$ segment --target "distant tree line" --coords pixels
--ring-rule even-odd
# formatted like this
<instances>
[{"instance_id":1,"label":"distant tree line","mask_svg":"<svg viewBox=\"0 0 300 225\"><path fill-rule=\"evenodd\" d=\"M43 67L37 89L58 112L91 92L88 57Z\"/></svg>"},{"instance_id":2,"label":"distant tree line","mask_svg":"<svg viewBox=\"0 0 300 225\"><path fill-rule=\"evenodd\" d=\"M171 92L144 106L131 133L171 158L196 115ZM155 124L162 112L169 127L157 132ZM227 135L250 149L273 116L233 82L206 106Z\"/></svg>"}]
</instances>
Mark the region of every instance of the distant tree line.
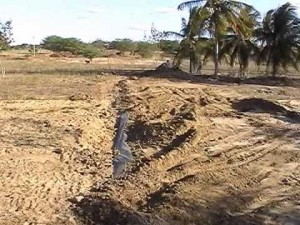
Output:
<instances>
[{"instance_id":1,"label":"distant tree line","mask_svg":"<svg viewBox=\"0 0 300 225\"><path fill-rule=\"evenodd\" d=\"M47 37L43 39L41 44L37 46L36 50L42 48L56 52L66 52L70 53L74 55L81 55L91 60L94 58L104 56L105 50L114 49L119 51L120 55L124 55L127 51L132 55L139 55L145 58L152 57L155 51L162 51L168 54L175 54L179 49L180 45L177 40L164 40L162 36L162 32L157 31L153 26L151 29L151 36L148 37L148 40L142 41L134 41L130 39L117 39L111 42L103 41L99 39L94 41L90 43L86 43L79 39L74 37L66 38L54 35ZM0 24L0 51L9 49L12 42L12 21L7 21ZM32 52L32 45L28 44L22 44L12 47L15 49L29 49L30 52Z\"/></svg>"},{"instance_id":2,"label":"distant tree line","mask_svg":"<svg viewBox=\"0 0 300 225\"><path fill-rule=\"evenodd\" d=\"M74 55L82 55L87 58L91 60L94 58L99 57L103 55L103 50L104 50L103 46L98 43L94 45L92 44L94 43L85 43L79 39L75 38L65 38L57 36L47 36L42 42L41 46L42 48L56 52L68 52Z\"/></svg>"},{"instance_id":3,"label":"distant tree line","mask_svg":"<svg viewBox=\"0 0 300 225\"><path fill-rule=\"evenodd\" d=\"M170 40L160 40L159 43L153 43L149 41L134 41L130 39L117 39L111 42L106 42L101 40L97 40L93 42L89 43L85 43L80 40L76 38L64 38L57 36L50 36L45 38L42 42L42 47L49 50L56 52L69 52L75 55L82 55L86 57L91 59L102 55L106 49L114 49L119 51L122 56L127 52L132 55L136 55L137 54L145 58L153 56L154 52L160 50L165 52L169 54L174 54L179 48L179 42Z\"/></svg>"},{"instance_id":4,"label":"distant tree line","mask_svg":"<svg viewBox=\"0 0 300 225\"><path fill-rule=\"evenodd\" d=\"M262 65L266 67L266 73L276 77L282 69L286 70L291 67L298 69L300 58L300 19L297 13L296 7L289 3L285 3L277 8L269 10L263 17L253 6L237 0L193 0L181 3L178 7L179 10L189 8L189 19L183 18L181 22L181 29L178 33L173 31L159 32L153 26L151 29L151 36L144 41L135 41L128 39L119 39L109 42L99 40L89 43L85 43L79 39L75 38L65 38L57 36L50 36L45 38L42 42L41 46L46 49L57 52L69 52L75 55L82 55L92 60L93 58L102 56L107 49L117 49L121 55L128 51L131 55L139 54L143 57L151 57L155 51L159 50L169 54L174 54L174 60L173 64L178 68L182 64L182 60L188 58L190 62L190 73L201 73L202 66L209 61L214 61L214 74L218 76L220 63L226 63L233 67L235 65L239 65L239 75L246 75L250 62L254 63L258 66ZM11 21L0 23L0 50L6 49L12 41L12 30Z\"/></svg>"}]
</instances>

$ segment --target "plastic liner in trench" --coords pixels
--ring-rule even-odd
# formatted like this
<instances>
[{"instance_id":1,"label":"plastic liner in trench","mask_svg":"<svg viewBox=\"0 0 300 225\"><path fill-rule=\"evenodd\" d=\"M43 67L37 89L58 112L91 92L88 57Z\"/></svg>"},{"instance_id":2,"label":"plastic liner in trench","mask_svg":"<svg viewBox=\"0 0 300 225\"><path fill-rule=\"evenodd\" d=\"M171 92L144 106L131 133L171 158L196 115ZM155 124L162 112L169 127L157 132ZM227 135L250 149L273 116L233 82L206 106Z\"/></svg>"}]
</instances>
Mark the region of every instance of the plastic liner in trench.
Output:
<instances>
[{"instance_id":1,"label":"plastic liner in trench","mask_svg":"<svg viewBox=\"0 0 300 225\"><path fill-rule=\"evenodd\" d=\"M126 112L122 112L117 121L117 132L115 137L114 140L112 148L114 157L113 160L113 178L119 178L123 176L126 171L126 166L128 162L132 162L133 160L132 152L126 142L127 138L127 134L125 132L126 125L128 121L128 115Z\"/></svg>"}]
</instances>

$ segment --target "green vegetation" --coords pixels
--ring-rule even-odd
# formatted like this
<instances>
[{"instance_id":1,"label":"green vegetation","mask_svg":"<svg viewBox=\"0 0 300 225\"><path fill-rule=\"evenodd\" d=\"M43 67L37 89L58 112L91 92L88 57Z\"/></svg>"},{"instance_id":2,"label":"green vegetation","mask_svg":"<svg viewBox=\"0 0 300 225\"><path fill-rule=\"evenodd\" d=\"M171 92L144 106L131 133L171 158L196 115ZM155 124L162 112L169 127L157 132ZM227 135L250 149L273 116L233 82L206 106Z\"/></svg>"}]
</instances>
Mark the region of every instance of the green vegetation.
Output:
<instances>
[{"instance_id":1,"label":"green vegetation","mask_svg":"<svg viewBox=\"0 0 300 225\"><path fill-rule=\"evenodd\" d=\"M190 29L188 34L191 40L197 40L201 39L204 35L208 35L210 38L209 42L213 43L213 58L215 66L215 75L219 74L219 60L220 44L223 38L226 34L231 33L238 35L243 38L247 36L251 29L252 23L248 23L251 19L249 14L243 11L256 11L253 7L244 3L235 1L226 0L222 0L218 1L214 0L203 1L199 1L191 1L182 3L178 7L179 9L183 9L192 5L198 2L198 6L194 7L190 14Z\"/></svg>"},{"instance_id":2,"label":"green vegetation","mask_svg":"<svg viewBox=\"0 0 300 225\"><path fill-rule=\"evenodd\" d=\"M179 42L175 40L176 41L172 40L161 40L159 44L160 49L164 52L170 54L174 54L178 51L180 46Z\"/></svg>"},{"instance_id":3,"label":"green vegetation","mask_svg":"<svg viewBox=\"0 0 300 225\"><path fill-rule=\"evenodd\" d=\"M129 39L118 39L113 41L110 44L110 48L119 50L123 56L125 52L129 52L133 55L136 49L137 44L133 41Z\"/></svg>"},{"instance_id":4,"label":"green vegetation","mask_svg":"<svg viewBox=\"0 0 300 225\"><path fill-rule=\"evenodd\" d=\"M182 39L180 43L179 49L175 57L174 63L178 68L181 63L182 59L186 57L187 56L189 56L190 62L190 73L194 73L197 66L196 64L200 61L199 58L199 51L197 51L199 42L197 42L198 37L195 28L195 24L193 24L193 20L197 12L197 8L195 6L194 8L190 8L190 13L189 22L188 20L187 22L185 18L182 18L181 25L181 29L179 33L171 31L169 31L165 32L165 36L168 37L172 37L172 36L178 39Z\"/></svg>"},{"instance_id":5,"label":"green vegetation","mask_svg":"<svg viewBox=\"0 0 300 225\"><path fill-rule=\"evenodd\" d=\"M0 51L3 50L5 50L9 48L9 44L13 41L12 36L12 21L11 20L4 22L0 22Z\"/></svg>"},{"instance_id":6,"label":"green vegetation","mask_svg":"<svg viewBox=\"0 0 300 225\"><path fill-rule=\"evenodd\" d=\"M152 57L155 51L159 49L158 48L156 44L154 44L147 42L139 42L137 43L137 47L135 51L135 52L142 56L143 58L147 58Z\"/></svg>"},{"instance_id":7,"label":"green vegetation","mask_svg":"<svg viewBox=\"0 0 300 225\"><path fill-rule=\"evenodd\" d=\"M92 61L93 58L103 56L106 51L113 49L119 51L120 55L127 53L131 55L139 55L144 58L152 57L156 51L161 51L170 56L170 54L174 56L173 66L180 67L184 59L189 59L190 64L189 69L190 73L196 73L201 74L201 70L207 62L214 62L214 75L219 75L219 64L223 63L232 67L239 65L238 75L243 76L247 74L250 63L255 63L257 67L262 65L266 65L266 74L274 76L278 75L282 69L286 70L292 66L297 70L300 57L300 19L297 14L295 7L289 3L284 4L276 9L272 9L262 18L259 12L253 7L245 3L233 0L194 0L181 3L178 7L179 10L189 9L189 19L182 18L181 23L181 30L178 32L170 31L162 32L157 30L153 24L149 36L145 35L145 40L136 42L130 39L117 39L111 42L104 41L99 39L89 43L85 43L79 39L75 38L65 38L57 36L49 36L44 39L40 48L44 48L56 52L69 52L74 55L81 55ZM0 50L7 49L12 41L12 21L8 21L0 24ZM27 47L31 45L24 44L19 46L15 46L15 49Z\"/></svg>"},{"instance_id":8,"label":"green vegetation","mask_svg":"<svg viewBox=\"0 0 300 225\"><path fill-rule=\"evenodd\" d=\"M110 44L110 48L119 50L121 53L121 55L124 55L125 52L130 52L131 55L139 54L140 55L144 58L152 57L155 51L158 50L159 50L156 43L152 43L144 41L140 42L135 42L129 39L118 39L116 40L111 42Z\"/></svg>"},{"instance_id":9,"label":"green vegetation","mask_svg":"<svg viewBox=\"0 0 300 225\"><path fill-rule=\"evenodd\" d=\"M115 49L120 51L122 56L126 52L130 52L131 55L139 54L143 57L151 57L158 48L156 43L144 42L135 42L129 39L118 39L111 42L111 43L100 40L95 41L87 44L76 38L64 38L57 36L49 36L44 39L42 43L42 47L49 50L56 52L69 52L75 55L82 55L87 58L91 60L96 57L102 56L106 48ZM167 50L167 45L161 45L164 46ZM170 41L168 42L172 43L175 41ZM171 46L169 49L173 47Z\"/></svg>"},{"instance_id":10,"label":"green vegetation","mask_svg":"<svg viewBox=\"0 0 300 225\"><path fill-rule=\"evenodd\" d=\"M87 45L81 50L80 54L87 58L91 61L95 58L97 57L101 57L103 54L103 49L96 48L91 45Z\"/></svg>"},{"instance_id":11,"label":"green vegetation","mask_svg":"<svg viewBox=\"0 0 300 225\"><path fill-rule=\"evenodd\" d=\"M259 64L262 62L266 62L267 72L269 71L269 67L272 67L272 75L274 76L278 74L279 67L281 66L286 70L290 65L294 67L298 70L299 55L300 43L300 20L297 15L296 8L289 3L286 3L277 9L269 11L263 20L261 28L257 32L257 37L258 41L262 43L261 47L261 51L259 57Z\"/></svg>"},{"instance_id":12,"label":"green vegetation","mask_svg":"<svg viewBox=\"0 0 300 225\"><path fill-rule=\"evenodd\" d=\"M42 43L43 48L56 52L69 52L73 54L74 55L81 55L87 58L92 61L93 58L102 56L103 54L104 49L103 45L99 43L99 41L94 42L90 44L87 44L76 38L64 38L57 36L49 36L44 39Z\"/></svg>"},{"instance_id":13,"label":"green vegetation","mask_svg":"<svg viewBox=\"0 0 300 225\"><path fill-rule=\"evenodd\" d=\"M98 39L90 43L91 46L96 48L100 50L104 50L106 47L107 46L109 45L109 42L104 41L100 39Z\"/></svg>"},{"instance_id":14,"label":"green vegetation","mask_svg":"<svg viewBox=\"0 0 300 225\"><path fill-rule=\"evenodd\" d=\"M283 5L276 9L270 10L261 22L259 12L251 6L242 2L230 0L198 0L185 2L179 5L177 9L182 10L188 7L190 8L190 13L189 22L182 18L182 28L180 32L166 32L166 36L174 36L181 39L179 50L176 55L174 61L177 66L180 65L182 58L189 57L190 61L190 72L193 73L197 70L201 69L202 65L210 59L214 61L215 76L219 73L219 63L224 61L232 66L237 63L239 64L239 74L243 75L247 72L248 66L251 60L257 63L258 66L264 63L266 64L266 72L270 75L270 67L272 67L271 75L275 76L278 74L281 67L286 70L290 66L294 66L298 71L298 64L300 57L300 20L296 12L296 8L289 3Z\"/></svg>"},{"instance_id":15,"label":"green vegetation","mask_svg":"<svg viewBox=\"0 0 300 225\"><path fill-rule=\"evenodd\" d=\"M80 40L76 38L64 38L57 36L47 36L42 42L42 44L43 48L56 52L69 52L75 55L77 55L81 53L85 46L85 44Z\"/></svg>"}]
</instances>

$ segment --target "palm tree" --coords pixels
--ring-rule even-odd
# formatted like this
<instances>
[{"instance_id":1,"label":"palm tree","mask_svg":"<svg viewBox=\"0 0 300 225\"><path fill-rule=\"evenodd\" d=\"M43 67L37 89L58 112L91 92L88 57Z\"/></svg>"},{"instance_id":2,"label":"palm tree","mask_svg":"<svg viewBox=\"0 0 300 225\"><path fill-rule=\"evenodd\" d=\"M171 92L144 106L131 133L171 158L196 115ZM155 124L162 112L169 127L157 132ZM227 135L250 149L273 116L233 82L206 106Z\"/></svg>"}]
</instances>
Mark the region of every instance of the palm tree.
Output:
<instances>
[{"instance_id":1,"label":"palm tree","mask_svg":"<svg viewBox=\"0 0 300 225\"><path fill-rule=\"evenodd\" d=\"M227 35L225 39L223 40L223 44L220 51L219 58L221 59L225 59L223 58L229 59L229 63L232 68L237 60L238 61L239 67L239 76L241 76L245 75L245 73L249 65L251 59L254 59L259 53L259 48L256 44L255 42L250 39L243 39L238 36L238 35L232 34L234 35Z\"/></svg>"},{"instance_id":2,"label":"palm tree","mask_svg":"<svg viewBox=\"0 0 300 225\"><path fill-rule=\"evenodd\" d=\"M229 58L229 62L232 68L236 60L239 64L239 74L240 76L245 74L245 72L249 65L250 59L255 58L259 55L259 48L256 43L255 39L253 35L255 30L259 26L259 22L256 20L261 16L257 11L247 7L242 9L239 16L241 21L246 25L246 29L242 32L237 33L240 29L235 30L229 29L229 34L223 38L222 43L221 49L219 55L220 60L224 58Z\"/></svg>"},{"instance_id":3,"label":"palm tree","mask_svg":"<svg viewBox=\"0 0 300 225\"><path fill-rule=\"evenodd\" d=\"M242 20L240 16L241 14L241 9L246 8L253 11L257 11L253 7L247 4L241 2L230 0L196 0L192 1L188 1L183 3L178 6L178 9L181 10L187 7L191 7L198 6L198 10L194 19L198 21L199 26L199 30L205 30L210 36L214 41L214 57L215 71L215 75L217 75L219 71L219 44L223 36L227 33L228 27L232 29L237 33L241 35L249 32L247 24L244 22L248 20L246 19ZM246 13L243 17L247 17Z\"/></svg>"},{"instance_id":4,"label":"palm tree","mask_svg":"<svg viewBox=\"0 0 300 225\"><path fill-rule=\"evenodd\" d=\"M262 27L257 31L258 39L262 46L262 48L258 62L259 66L264 60L266 63L266 69L268 74L270 66L272 66L272 74L274 78L277 74L281 65L285 70L291 65L298 70L297 62L299 58L300 38L300 20L297 15L296 8L288 2L278 8L269 11L266 15L263 20Z\"/></svg>"},{"instance_id":5,"label":"palm tree","mask_svg":"<svg viewBox=\"0 0 300 225\"><path fill-rule=\"evenodd\" d=\"M183 58L188 57L190 58L190 73L194 73L197 61L197 53L196 49L197 41L197 34L195 31L195 26L193 18L197 12L197 8L191 8L188 22L185 18L182 18L181 24L181 28L180 32L176 32L170 31L164 32L165 36L169 37L170 36L181 39L180 46L180 47L175 57L174 62L175 65L178 66L180 65Z\"/></svg>"}]
</instances>

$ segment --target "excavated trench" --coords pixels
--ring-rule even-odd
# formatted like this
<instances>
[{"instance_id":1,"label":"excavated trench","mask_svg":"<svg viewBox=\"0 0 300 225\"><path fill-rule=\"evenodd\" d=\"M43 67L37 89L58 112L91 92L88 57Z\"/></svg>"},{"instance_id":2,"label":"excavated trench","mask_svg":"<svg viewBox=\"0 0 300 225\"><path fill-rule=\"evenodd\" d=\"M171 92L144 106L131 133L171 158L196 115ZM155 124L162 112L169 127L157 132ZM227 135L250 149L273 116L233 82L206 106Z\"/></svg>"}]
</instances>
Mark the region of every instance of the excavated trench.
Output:
<instances>
[{"instance_id":1,"label":"excavated trench","mask_svg":"<svg viewBox=\"0 0 300 225\"><path fill-rule=\"evenodd\" d=\"M300 135L298 90L280 87L265 88L267 92L263 91L261 86L213 84L202 84L157 78L110 76L91 77L84 76L67 78L49 76L51 86L63 87L49 97L51 91L45 93L46 87L45 77L37 79L39 82L32 91L18 89L15 95L24 94L32 97L18 100L1 100L0 115L0 148L0 202L0 224L111 224L200 225L289 224L299 224L300 178ZM124 110L128 112L129 119L127 129L128 143L135 159L128 167L125 178L112 180L112 145L117 115ZM8 77L12 84L28 81L12 77Z\"/></svg>"},{"instance_id":2,"label":"excavated trench","mask_svg":"<svg viewBox=\"0 0 300 225\"><path fill-rule=\"evenodd\" d=\"M91 193L86 196L74 209L84 223L91 224L213 224L234 224L238 225L247 224L250 220L252 224L263 224L263 213L255 215L250 209L256 204L267 209L268 205L262 205L260 198L266 199L271 196L260 189L265 187L260 183L270 175L269 171L259 173L260 162L270 155L276 160L278 150L288 142L279 139L273 140L264 134L265 129L252 125L265 120L251 114L243 117L241 113L253 112L266 114L271 117L279 115L283 115L291 119L298 119L299 113L288 109L276 103L262 99L241 99L237 100L225 98L205 89L184 89L169 87L141 87L133 86L134 81L124 80L117 85L120 93L117 97L118 109L126 110L129 114L130 122L127 130L128 138L128 143L132 149L135 160L128 171L126 179L98 183ZM296 189L292 189L291 195L298 196ZM229 211L238 212L240 216L233 216Z\"/></svg>"}]
</instances>

